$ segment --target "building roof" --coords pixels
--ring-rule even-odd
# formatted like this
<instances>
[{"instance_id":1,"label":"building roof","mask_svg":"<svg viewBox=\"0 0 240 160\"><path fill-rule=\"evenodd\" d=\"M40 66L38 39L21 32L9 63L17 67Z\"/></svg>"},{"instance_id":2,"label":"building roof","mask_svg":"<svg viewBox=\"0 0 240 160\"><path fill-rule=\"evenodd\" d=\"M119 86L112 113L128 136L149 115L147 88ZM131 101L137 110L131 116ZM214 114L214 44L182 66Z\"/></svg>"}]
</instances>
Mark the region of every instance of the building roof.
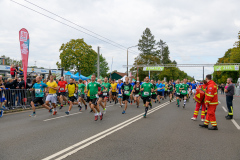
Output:
<instances>
[{"instance_id":1,"label":"building roof","mask_svg":"<svg viewBox=\"0 0 240 160\"><path fill-rule=\"evenodd\" d=\"M115 73L121 76L122 77L126 76L128 74L124 73L118 72L112 72ZM132 76L129 78L135 79L137 79L133 76Z\"/></svg>"}]
</instances>

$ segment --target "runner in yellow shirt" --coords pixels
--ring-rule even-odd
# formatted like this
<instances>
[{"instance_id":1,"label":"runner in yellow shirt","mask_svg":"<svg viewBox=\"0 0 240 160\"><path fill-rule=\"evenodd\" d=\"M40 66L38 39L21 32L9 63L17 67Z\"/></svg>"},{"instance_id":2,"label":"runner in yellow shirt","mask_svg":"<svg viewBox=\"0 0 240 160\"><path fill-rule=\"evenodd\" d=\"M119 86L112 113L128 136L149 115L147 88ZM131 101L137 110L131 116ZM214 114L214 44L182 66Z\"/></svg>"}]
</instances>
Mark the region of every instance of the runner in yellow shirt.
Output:
<instances>
[{"instance_id":1,"label":"runner in yellow shirt","mask_svg":"<svg viewBox=\"0 0 240 160\"><path fill-rule=\"evenodd\" d=\"M115 80L116 79L114 79L111 84L112 90L111 89L112 93L112 100L115 101L115 105L117 102L117 84ZM111 104L111 99L110 102Z\"/></svg>"}]
</instances>

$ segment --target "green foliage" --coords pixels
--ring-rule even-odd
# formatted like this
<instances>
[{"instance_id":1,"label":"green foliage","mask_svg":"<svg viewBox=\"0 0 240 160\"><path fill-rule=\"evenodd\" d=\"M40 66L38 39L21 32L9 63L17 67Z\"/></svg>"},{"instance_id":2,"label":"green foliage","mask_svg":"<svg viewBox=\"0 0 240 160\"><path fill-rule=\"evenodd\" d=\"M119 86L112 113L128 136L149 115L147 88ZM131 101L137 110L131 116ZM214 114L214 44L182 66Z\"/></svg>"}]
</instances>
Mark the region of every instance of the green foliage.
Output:
<instances>
[{"instance_id":1,"label":"green foliage","mask_svg":"<svg viewBox=\"0 0 240 160\"><path fill-rule=\"evenodd\" d=\"M240 31L238 34L238 40L234 45L235 47L228 49L225 53L223 57L219 58L216 64L221 63L240 63ZM229 79L229 77L233 78L233 82L236 83L239 77L240 73L240 71L214 71L213 75L213 79L216 83L220 84L222 83L226 83L228 77Z\"/></svg>"},{"instance_id":2,"label":"green foliage","mask_svg":"<svg viewBox=\"0 0 240 160\"><path fill-rule=\"evenodd\" d=\"M154 37L151 32L149 28L146 28L142 35L140 40L139 41L138 48L140 52L140 54L135 58L134 65L144 65L148 66L151 65L172 64L177 64L176 60L172 61L171 61L169 56L170 54L169 48L166 43L164 41L160 39L159 42L155 43ZM168 80L175 79L173 80L187 78L191 80L193 80L193 78L189 76L178 68L174 67L167 68L165 67L164 71L160 72L161 71L152 71L150 75L151 75L151 79L158 80L158 79L163 80L165 76ZM138 77L142 80L147 76L150 74L146 71L143 71L143 67L139 67L138 70ZM137 76L137 68L135 67L134 67L129 70L133 73L133 74L136 78Z\"/></svg>"},{"instance_id":3,"label":"green foliage","mask_svg":"<svg viewBox=\"0 0 240 160\"><path fill-rule=\"evenodd\" d=\"M96 74L97 72L97 53L93 50L91 46L85 43L83 39L73 39L66 43L67 44L62 44L62 45L59 50L60 52L60 56L61 62L57 62L56 65L60 68L64 67L64 70L71 70L73 69L77 73L80 69L82 74L86 76L90 75L94 73ZM100 75L105 76L106 76L109 69L108 64L105 58L101 55L99 56L100 64Z\"/></svg>"},{"instance_id":4,"label":"green foliage","mask_svg":"<svg viewBox=\"0 0 240 160\"><path fill-rule=\"evenodd\" d=\"M17 63L20 67L22 64L22 60L18 61L18 60L11 59L10 57L5 57L7 56L3 55L0 57L5 58L5 65L9 65L14 64L15 66Z\"/></svg>"}]
</instances>

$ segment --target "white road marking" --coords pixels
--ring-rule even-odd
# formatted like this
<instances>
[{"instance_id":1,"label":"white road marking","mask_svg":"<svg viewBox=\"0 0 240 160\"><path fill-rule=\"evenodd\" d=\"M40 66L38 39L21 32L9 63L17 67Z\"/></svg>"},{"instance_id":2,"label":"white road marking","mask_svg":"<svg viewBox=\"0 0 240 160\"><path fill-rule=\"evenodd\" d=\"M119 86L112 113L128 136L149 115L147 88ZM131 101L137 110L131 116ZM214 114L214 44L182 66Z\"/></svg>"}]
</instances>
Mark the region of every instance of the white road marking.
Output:
<instances>
[{"instance_id":1,"label":"white road marking","mask_svg":"<svg viewBox=\"0 0 240 160\"><path fill-rule=\"evenodd\" d=\"M219 102L218 100L219 104L221 104L220 100Z\"/></svg>"},{"instance_id":2,"label":"white road marking","mask_svg":"<svg viewBox=\"0 0 240 160\"><path fill-rule=\"evenodd\" d=\"M231 119L232 122L239 131L240 129L240 127L237 122L233 119ZM224 106L222 106L222 107L225 112L228 112Z\"/></svg>"},{"instance_id":3,"label":"white road marking","mask_svg":"<svg viewBox=\"0 0 240 160\"><path fill-rule=\"evenodd\" d=\"M240 127L234 119L231 120L238 130L240 130Z\"/></svg>"},{"instance_id":4,"label":"white road marking","mask_svg":"<svg viewBox=\"0 0 240 160\"><path fill-rule=\"evenodd\" d=\"M84 148L98 141L103 138L104 138L109 135L125 127L138 120L143 118L143 114L145 113L143 113L123 122L108 129L97 134L79 142L71 146L56 153L43 159L44 160L49 160L61 155L63 156L60 157L56 159L63 159L70 155L71 155ZM154 109L149 110L148 115L170 104L169 102L166 102L158 106L153 108ZM73 151L70 152L67 151L69 151L71 150ZM172 102L174 102L173 100ZM73 150L71 149L75 149ZM65 154L63 153L67 153ZM84 144L85 143L87 144ZM82 145L83 144L85 145ZM80 146L81 145L83 146ZM76 148L77 147L79 148Z\"/></svg>"},{"instance_id":5,"label":"white road marking","mask_svg":"<svg viewBox=\"0 0 240 160\"><path fill-rule=\"evenodd\" d=\"M226 108L223 106L222 107L225 112L227 112Z\"/></svg>"},{"instance_id":6,"label":"white road marking","mask_svg":"<svg viewBox=\"0 0 240 160\"><path fill-rule=\"evenodd\" d=\"M82 113L83 112L78 112L76 113L75 113L67 115L57 117L44 120L42 121L46 121L44 122L48 121L61 118L74 115Z\"/></svg>"}]
</instances>

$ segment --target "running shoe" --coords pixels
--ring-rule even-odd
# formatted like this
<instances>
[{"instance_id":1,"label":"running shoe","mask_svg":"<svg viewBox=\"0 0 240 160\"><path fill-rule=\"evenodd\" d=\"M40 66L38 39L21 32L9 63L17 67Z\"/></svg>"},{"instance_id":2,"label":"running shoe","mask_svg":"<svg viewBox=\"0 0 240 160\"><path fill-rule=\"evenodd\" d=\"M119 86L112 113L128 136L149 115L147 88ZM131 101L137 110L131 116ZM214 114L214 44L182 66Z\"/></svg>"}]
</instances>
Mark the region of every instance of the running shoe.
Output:
<instances>
[{"instance_id":1,"label":"running shoe","mask_svg":"<svg viewBox=\"0 0 240 160\"><path fill-rule=\"evenodd\" d=\"M90 113L92 113L94 111L91 109Z\"/></svg>"},{"instance_id":2,"label":"running shoe","mask_svg":"<svg viewBox=\"0 0 240 160\"><path fill-rule=\"evenodd\" d=\"M106 108L103 109L103 114L106 114Z\"/></svg>"},{"instance_id":3,"label":"running shoe","mask_svg":"<svg viewBox=\"0 0 240 160\"><path fill-rule=\"evenodd\" d=\"M29 115L31 117L36 117L36 113L31 113L33 114Z\"/></svg>"},{"instance_id":4,"label":"running shoe","mask_svg":"<svg viewBox=\"0 0 240 160\"><path fill-rule=\"evenodd\" d=\"M125 110L123 110L122 114L125 114Z\"/></svg>"},{"instance_id":5,"label":"running shoe","mask_svg":"<svg viewBox=\"0 0 240 160\"><path fill-rule=\"evenodd\" d=\"M3 105L2 108L4 110L7 108Z\"/></svg>"},{"instance_id":6,"label":"running shoe","mask_svg":"<svg viewBox=\"0 0 240 160\"><path fill-rule=\"evenodd\" d=\"M78 105L79 108L82 108L81 105Z\"/></svg>"},{"instance_id":7,"label":"running shoe","mask_svg":"<svg viewBox=\"0 0 240 160\"><path fill-rule=\"evenodd\" d=\"M139 108L139 106L136 107Z\"/></svg>"},{"instance_id":8,"label":"running shoe","mask_svg":"<svg viewBox=\"0 0 240 160\"><path fill-rule=\"evenodd\" d=\"M80 105L79 110L80 111L82 111L82 107Z\"/></svg>"},{"instance_id":9,"label":"running shoe","mask_svg":"<svg viewBox=\"0 0 240 160\"><path fill-rule=\"evenodd\" d=\"M63 105L61 105L59 109L62 109Z\"/></svg>"},{"instance_id":10,"label":"running shoe","mask_svg":"<svg viewBox=\"0 0 240 160\"><path fill-rule=\"evenodd\" d=\"M185 108L185 104L184 103L183 108Z\"/></svg>"},{"instance_id":11,"label":"running shoe","mask_svg":"<svg viewBox=\"0 0 240 160\"><path fill-rule=\"evenodd\" d=\"M52 113L52 109L49 109L49 112Z\"/></svg>"},{"instance_id":12,"label":"running shoe","mask_svg":"<svg viewBox=\"0 0 240 160\"><path fill-rule=\"evenodd\" d=\"M146 113L142 116L145 118L146 118Z\"/></svg>"},{"instance_id":13,"label":"running shoe","mask_svg":"<svg viewBox=\"0 0 240 160\"><path fill-rule=\"evenodd\" d=\"M103 118L103 113L99 116L101 121Z\"/></svg>"},{"instance_id":14,"label":"running shoe","mask_svg":"<svg viewBox=\"0 0 240 160\"><path fill-rule=\"evenodd\" d=\"M57 111L55 111L54 110L53 115L56 115L57 113Z\"/></svg>"},{"instance_id":15,"label":"running shoe","mask_svg":"<svg viewBox=\"0 0 240 160\"><path fill-rule=\"evenodd\" d=\"M192 117L191 120L196 121L196 118L194 117Z\"/></svg>"},{"instance_id":16,"label":"running shoe","mask_svg":"<svg viewBox=\"0 0 240 160\"><path fill-rule=\"evenodd\" d=\"M3 115L3 112L5 111L1 110L0 113L0 117L4 116Z\"/></svg>"},{"instance_id":17,"label":"running shoe","mask_svg":"<svg viewBox=\"0 0 240 160\"><path fill-rule=\"evenodd\" d=\"M111 101L110 102L111 104Z\"/></svg>"},{"instance_id":18,"label":"running shoe","mask_svg":"<svg viewBox=\"0 0 240 160\"><path fill-rule=\"evenodd\" d=\"M98 119L98 115L95 116L95 121L99 120Z\"/></svg>"},{"instance_id":19,"label":"running shoe","mask_svg":"<svg viewBox=\"0 0 240 160\"><path fill-rule=\"evenodd\" d=\"M65 112L66 115L70 115L69 114L68 110L67 112Z\"/></svg>"},{"instance_id":20,"label":"running shoe","mask_svg":"<svg viewBox=\"0 0 240 160\"><path fill-rule=\"evenodd\" d=\"M180 107L180 105L177 106Z\"/></svg>"},{"instance_id":21,"label":"running shoe","mask_svg":"<svg viewBox=\"0 0 240 160\"><path fill-rule=\"evenodd\" d=\"M115 105L117 103L116 99L115 101Z\"/></svg>"}]
</instances>

